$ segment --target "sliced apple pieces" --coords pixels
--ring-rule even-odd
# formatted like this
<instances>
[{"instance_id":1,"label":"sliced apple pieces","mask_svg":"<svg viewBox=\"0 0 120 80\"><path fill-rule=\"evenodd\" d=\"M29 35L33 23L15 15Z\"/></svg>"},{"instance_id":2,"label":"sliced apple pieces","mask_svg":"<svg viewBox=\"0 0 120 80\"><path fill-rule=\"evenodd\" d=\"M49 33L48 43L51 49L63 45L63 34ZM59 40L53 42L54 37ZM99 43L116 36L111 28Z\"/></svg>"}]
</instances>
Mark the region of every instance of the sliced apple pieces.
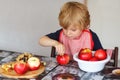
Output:
<instances>
[{"instance_id":1,"label":"sliced apple pieces","mask_svg":"<svg viewBox=\"0 0 120 80\"><path fill-rule=\"evenodd\" d=\"M32 57L28 59L28 62L27 62L30 69L31 70L35 70L39 69L40 63L41 63L39 58L35 57Z\"/></svg>"}]
</instances>

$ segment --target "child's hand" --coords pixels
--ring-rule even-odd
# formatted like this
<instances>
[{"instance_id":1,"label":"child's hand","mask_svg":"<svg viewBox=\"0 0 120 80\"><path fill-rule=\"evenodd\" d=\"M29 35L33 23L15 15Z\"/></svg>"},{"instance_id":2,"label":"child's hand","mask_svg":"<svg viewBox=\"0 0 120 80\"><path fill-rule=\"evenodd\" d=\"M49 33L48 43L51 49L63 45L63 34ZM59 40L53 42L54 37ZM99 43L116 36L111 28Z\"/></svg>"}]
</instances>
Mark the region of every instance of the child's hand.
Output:
<instances>
[{"instance_id":1,"label":"child's hand","mask_svg":"<svg viewBox=\"0 0 120 80\"><path fill-rule=\"evenodd\" d=\"M56 51L59 55L63 55L65 52L65 46L62 44L58 42L57 42L55 46L56 50Z\"/></svg>"}]
</instances>

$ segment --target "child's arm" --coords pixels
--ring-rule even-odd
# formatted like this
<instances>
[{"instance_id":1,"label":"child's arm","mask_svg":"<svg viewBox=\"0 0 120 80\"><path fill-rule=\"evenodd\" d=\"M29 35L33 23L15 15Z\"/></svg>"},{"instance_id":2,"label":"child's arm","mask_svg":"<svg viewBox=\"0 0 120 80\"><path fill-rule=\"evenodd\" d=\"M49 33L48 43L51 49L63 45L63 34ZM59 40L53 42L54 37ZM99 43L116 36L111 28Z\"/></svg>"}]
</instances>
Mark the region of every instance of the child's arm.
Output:
<instances>
[{"instance_id":1,"label":"child's arm","mask_svg":"<svg viewBox=\"0 0 120 80\"><path fill-rule=\"evenodd\" d=\"M50 37L44 36L40 38L39 42L41 46L51 46L49 47L53 46L54 46L54 48L57 43L57 41L49 38Z\"/></svg>"},{"instance_id":2,"label":"child's arm","mask_svg":"<svg viewBox=\"0 0 120 80\"><path fill-rule=\"evenodd\" d=\"M56 40L54 40L48 37L48 36L45 36L41 37L39 41L40 45L45 46L50 46L50 47L54 46L55 47L58 54L63 55L64 52L65 54L65 49L64 45L59 42Z\"/></svg>"}]
</instances>

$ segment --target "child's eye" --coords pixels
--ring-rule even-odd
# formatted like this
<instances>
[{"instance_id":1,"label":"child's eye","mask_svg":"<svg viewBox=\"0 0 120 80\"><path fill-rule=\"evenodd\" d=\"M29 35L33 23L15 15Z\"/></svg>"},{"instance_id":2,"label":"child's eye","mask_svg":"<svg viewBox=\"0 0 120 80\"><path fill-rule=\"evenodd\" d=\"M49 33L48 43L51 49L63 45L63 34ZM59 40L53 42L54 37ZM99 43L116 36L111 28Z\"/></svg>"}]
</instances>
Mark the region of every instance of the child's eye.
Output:
<instances>
[{"instance_id":1,"label":"child's eye","mask_svg":"<svg viewBox=\"0 0 120 80\"><path fill-rule=\"evenodd\" d=\"M76 29L72 29L72 31L76 31Z\"/></svg>"}]
</instances>

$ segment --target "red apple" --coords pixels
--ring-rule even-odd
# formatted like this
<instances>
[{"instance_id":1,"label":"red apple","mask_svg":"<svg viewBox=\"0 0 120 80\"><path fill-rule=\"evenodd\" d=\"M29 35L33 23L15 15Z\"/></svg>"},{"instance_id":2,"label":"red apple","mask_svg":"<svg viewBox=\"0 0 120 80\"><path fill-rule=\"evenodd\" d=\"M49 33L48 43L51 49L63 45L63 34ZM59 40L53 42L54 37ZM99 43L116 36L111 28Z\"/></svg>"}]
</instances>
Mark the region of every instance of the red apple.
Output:
<instances>
[{"instance_id":1,"label":"red apple","mask_svg":"<svg viewBox=\"0 0 120 80\"><path fill-rule=\"evenodd\" d=\"M27 64L22 62L19 62L15 64L14 67L15 72L19 74L23 74L27 72L29 69L29 68Z\"/></svg>"},{"instance_id":2,"label":"red apple","mask_svg":"<svg viewBox=\"0 0 120 80\"><path fill-rule=\"evenodd\" d=\"M99 50L96 50L94 56L100 60L103 60L107 58L107 54L105 50L101 49L97 49Z\"/></svg>"},{"instance_id":3,"label":"red apple","mask_svg":"<svg viewBox=\"0 0 120 80\"><path fill-rule=\"evenodd\" d=\"M91 50L88 48L83 48L85 49L81 49L78 55L78 57L79 59L88 61L89 60L92 58L92 50Z\"/></svg>"},{"instance_id":4,"label":"red apple","mask_svg":"<svg viewBox=\"0 0 120 80\"><path fill-rule=\"evenodd\" d=\"M97 58L93 56L89 61L98 61L98 59Z\"/></svg>"},{"instance_id":5,"label":"red apple","mask_svg":"<svg viewBox=\"0 0 120 80\"><path fill-rule=\"evenodd\" d=\"M69 55L67 54L63 54L65 55L57 55L56 59L59 64L61 65L65 65L69 63L70 59Z\"/></svg>"},{"instance_id":6,"label":"red apple","mask_svg":"<svg viewBox=\"0 0 120 80\"><path fill-rule=\"evenodd\" d=\"M32 57L28 59L28 62L27 62L30 69L31 70L35 70L39 69L40 65L40 59L36 57Z\"/></svg>"}]
</instances>

